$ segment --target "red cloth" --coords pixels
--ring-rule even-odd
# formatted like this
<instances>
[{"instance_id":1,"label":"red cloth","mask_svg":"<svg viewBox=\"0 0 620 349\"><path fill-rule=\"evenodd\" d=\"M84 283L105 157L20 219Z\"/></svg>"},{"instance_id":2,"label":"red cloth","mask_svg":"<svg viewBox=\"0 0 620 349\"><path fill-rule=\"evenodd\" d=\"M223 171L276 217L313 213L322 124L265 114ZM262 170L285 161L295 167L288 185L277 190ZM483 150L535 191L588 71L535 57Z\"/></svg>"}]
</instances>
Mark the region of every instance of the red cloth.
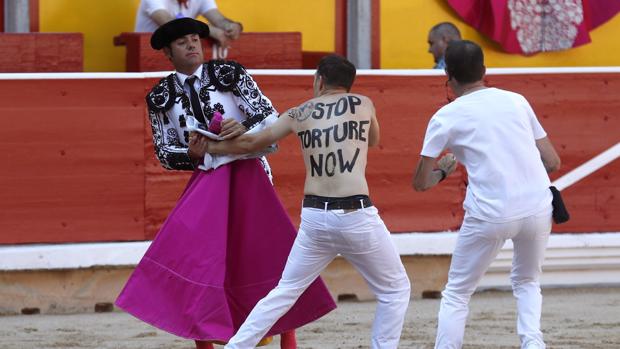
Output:
<instances>
[{"instance_id":1,"label":"red cloth","mask_svg":"<svg viewBox=\"0 0 620 349\"><path fill-rule=\"evenodd\" d=\"M588 3L589 3L590 15L591 29L596 28L606 22L617 14L620 10L620 0L589 0Z\"/></svg>"},{"instance_id":2,"label":"red cloth","mask_svg":"<svg viewBox=\"0 0 620 349\"><path fill-rule=\"evenodd\" d=\"M238 329L257 302L277 285L297 233L258 160L237 160L212 171L195 171L183 194L133 273L116 301L117 306L147 323L181 337L198 340L227 342ZM337 307L320 277L314 281L293 306L268 332L269 336L289 331L312 322Z\"/></svg>"},{"instance_id":3,"label":"red cloth","mask_svg":"<svg viewBox=\"0 0 620 349\"><path fill-rule=\"evenodd\" d=\"M447 0L450 5L463 20L484 34L500 44L505 51L510 53L531 54L544 51L557 51L579 46L590 42L589 31L595 28L611 18L620 10L620 0Z\"/></svg>"}]
</instances>

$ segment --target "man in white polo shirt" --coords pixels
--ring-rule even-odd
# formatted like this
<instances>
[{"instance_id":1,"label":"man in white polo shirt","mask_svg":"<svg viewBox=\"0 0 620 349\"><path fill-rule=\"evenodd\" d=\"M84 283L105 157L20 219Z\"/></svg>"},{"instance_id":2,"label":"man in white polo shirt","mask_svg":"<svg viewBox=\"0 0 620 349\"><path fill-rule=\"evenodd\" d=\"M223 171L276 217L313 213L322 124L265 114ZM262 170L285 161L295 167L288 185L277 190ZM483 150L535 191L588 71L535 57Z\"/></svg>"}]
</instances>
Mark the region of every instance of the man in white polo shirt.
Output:
<instances>
[{"instance_id":1,"label":"man in white polo shirt","mask_svg":"<svg viewBox=\"0 0 620 349\"><path fill-rule=\"evenodd\" d=\"M526 99L517 93L485 87L482 80L485 72L482 49L472 41L460 40L449 43L446 53L446 69L448 84L458 99L441 108L430 120L413 182L416 191L424 191L439 183L454 171L458 161L466 167L469 182L464 203L465 215L457 240L451 263L448 282L443 292L438 322L438 330L435 348L461 348L468 311L468 302L478 283L507 239L513 239L514 253L511 281L518 311L517 330L523 348L545 348L540 326L542 299L539 282L544 253L551 228L552 202L548 173L557 170L560 165L560 159ZM436 162L436 158L447 148L452 151Z\"/></svg>"}]
</instances>

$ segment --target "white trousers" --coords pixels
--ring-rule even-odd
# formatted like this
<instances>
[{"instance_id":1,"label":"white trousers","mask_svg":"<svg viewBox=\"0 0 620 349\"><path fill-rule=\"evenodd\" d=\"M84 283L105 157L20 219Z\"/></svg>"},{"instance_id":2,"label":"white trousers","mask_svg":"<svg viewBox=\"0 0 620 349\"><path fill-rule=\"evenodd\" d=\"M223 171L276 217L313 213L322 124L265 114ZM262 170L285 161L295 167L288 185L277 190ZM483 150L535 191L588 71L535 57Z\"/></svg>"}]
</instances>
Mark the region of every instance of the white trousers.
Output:
<instances>
[{"instance_id":1,"label":"white trousers","mask_svg":"<svg viewBox=\"0 0 620 349\"><path fill-rule=\"evenodd\" d=\"M340 210L326 210L310 208L303 208L301 216L302 220L298 235L289 256L279 284L266 297L259 301L239 330L224 348L229 349L241 349L254 348L276 321L289 310L304 291L319 275L322 270L339 254L345 258L361 273L376 296L378 303L372 329L371 348L377 349L397 348L399 342L404 320L410 297L410 283L405 270L388 231L374 206L347 213Z\"/></svg>"},{"instance_id":2,"label":"white trousers","mask_svg":"<svg viewBox=\"0 0 620 349\"><path fill-rule=\"evenodd\" d=\"M462 348L465 325L469 310L468 303L478 283L508 238L513 240L514 253L510 278L514 296L517 302L517 332L520 338L522 348L545 348L540 326L540 319L542 307L542 296L540 291L539 278L545 250L551 228L551 208L541 213L508 223L493 223L466 216L458 236L450 267L448 282L443 292L438 319L438 327L435 349Z\"/></svg>"}]
</instances>

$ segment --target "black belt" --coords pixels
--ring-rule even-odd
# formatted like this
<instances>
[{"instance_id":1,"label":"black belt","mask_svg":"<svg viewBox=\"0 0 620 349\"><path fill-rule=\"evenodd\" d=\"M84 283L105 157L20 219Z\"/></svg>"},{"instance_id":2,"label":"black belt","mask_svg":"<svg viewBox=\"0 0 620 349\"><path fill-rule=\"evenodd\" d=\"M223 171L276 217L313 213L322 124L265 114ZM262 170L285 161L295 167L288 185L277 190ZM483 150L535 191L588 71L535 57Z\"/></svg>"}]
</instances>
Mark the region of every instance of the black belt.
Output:
<instances>
[{"instance_id":1,"label":"black belt","mask_svg":"<svg viewBox=\"0 0 620 349\"><path fill-rule=\"evenodd\" d=\"M315 208L330 210L343 209L347 210L350 209L359 209L367 207L371 207L374 206L367 195L357 195L346 197L327 197L311 195L306 195L305 194L302 207Z\"/></svg>"}]
</instances>

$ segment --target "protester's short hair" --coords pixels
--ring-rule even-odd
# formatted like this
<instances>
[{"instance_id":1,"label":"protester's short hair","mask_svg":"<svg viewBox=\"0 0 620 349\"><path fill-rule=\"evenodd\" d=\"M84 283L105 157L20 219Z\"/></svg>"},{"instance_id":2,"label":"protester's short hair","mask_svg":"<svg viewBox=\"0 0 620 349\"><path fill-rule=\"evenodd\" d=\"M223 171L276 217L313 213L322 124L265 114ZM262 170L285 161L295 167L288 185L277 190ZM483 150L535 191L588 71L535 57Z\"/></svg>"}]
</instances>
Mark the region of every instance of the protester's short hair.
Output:
<instances>
[{"instance_id":1,"label":"protester's short hair","mask_svg":"<svg viewBox=\"0 0 620 349\"><path fill-rule=\"evenodd\" d=\"M344 57L334 54L326 55L319 61L317 69L318 75L322 77L326 85L332 87L344 87L348 92L352 87L356 75L356 69L354 65Z\"/></svg>"},{"instance_id":2,"label":"protester's short hair","mask_svg":"<svg viewBox=\"0 0 620 349\"><path fill-rule=\"evenodd\" d=\"M437 24L431 28L430 32L433 34L441 34L446 36L450 40L461 40L461 34L459 30L453 23L449 22L443 22Z\"/></svg>"},{"instance_id":3,"label":"protester's short hair","mask_svg":"<svg viewBox=\"0 0 620 349\"><path fill-rule=\"evenodd\" d=\"M460 83L469 83L478 81L482 79L485 71L483 51L476 43L466 40L455 40L448 44L445 54L446 71L450 79L453 78Z\"/></svg>"}]
</instances>

